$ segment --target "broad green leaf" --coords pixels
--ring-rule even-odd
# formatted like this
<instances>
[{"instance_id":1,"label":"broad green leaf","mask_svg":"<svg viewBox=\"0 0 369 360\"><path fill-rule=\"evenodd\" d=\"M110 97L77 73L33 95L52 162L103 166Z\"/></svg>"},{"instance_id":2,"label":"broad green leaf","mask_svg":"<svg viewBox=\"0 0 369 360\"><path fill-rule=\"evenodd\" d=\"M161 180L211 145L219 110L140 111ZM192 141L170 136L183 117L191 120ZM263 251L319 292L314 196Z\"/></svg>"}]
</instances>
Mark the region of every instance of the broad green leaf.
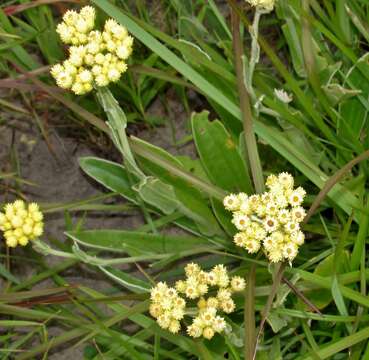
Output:
<instances>
[{"instance_id":1,"label":"broad green leaf","mask_svg":"<svg viewBox=\"0 0 369 360\"><path fill-rule=\"evenodd\" d=\"M136 196L135 192L131 188L130 180L128 177L126 169L122 165L106 160L94 157L84 157L79 159L79 164L83 171L98 182L103 185L107 188L113 191L118 193L127 199L135 203Z\"/></svg>"},{"instance_id":2,"label":"broad green leaf","mask_svg":"<svg viewBox=\"0 0 369 360\"><path fill-rule=\"evenodd\" d=\"M192 114L192 127L195 143L203 165L207 172L209 179L218 186L230 192L238 192L243 191L249 193L252 191L252 187L249 175L238 151L238 147L221 122L217 120L210 122L208 118L209 112L203 111L204 112Z\"/></svg>"},{"instance_id":3,"label":"broad green leaf","mask_svg":"<svg viewBox=\"0 0 369 360\"><path fill-rule=\"evenodd\" d=\"M178 210L196 222L201 233L210 236L222 232L213 214L207 204L205 195L187 181L188 178L197 180L196 182L204 183L203 179L195 178L192 174L188 174L179 161L167 152L162 149L136 138L135 137L133 149L139 155L138 159L142 168L147 172L158 178L169 185L173 187L176 197L179 202ZM210 183L204 186L211 187ZM140 150L137 152L139 146Z\"/></svg>"},{"instance_id":4,"label":"broad green leaf","mask_svg":"<svg viewBox=\"0 0 369 360\"><path fill-rule=\"evenodd\" d=\"M107 251L123 253L127 253L131 256L168 253L175 254L180 252L196 248L206 247L211 245L208 241L202 238L181 236L158 235L131 231L119 230L86 230L88 231L72 232L65 233L72 239L85 246Z\"/></svg>"},{"instance_id":5,"label":"broad green leaf","mask_svg":"<svg viewBox=\"0 0 369 360\"><path fill-rule=\"evenodd\" d=\"M229 236L233 236L235 234L236 230L236 229L233 223L231 222L232 218L231 212L227 211L224 207L223 203L216 199L212 199L211 201L213 210L216 217L218 221L221 225L222 227Z\"/></svg>"},{"instance_id":6,"label":"broad green leaf","mask_svg":"<svg viewBox=\"0 0 369 360\"><path fill-rule=\"evenodd\" d=\"M196 158L197 159L193 159L187 156L177 155L176 158L182 165L187 171L204 180L205 181L209 182L208 176L207 175L201 163L200 159Z\"/></svg>"},{"instance_id":7,"label":"broad green leaf","mask_svg":"<svg viewBox=\"0 0 369 360\"><path fill-rule=\"evenodd\" d=\"M282 316L273 311L271 311L267 317L267 320L270 325L275 333L277 333L283 328L288 325L288 323L285 317Z\"/></svg>"},{"instance_id":8,"label":"broad green leaf","mask_svg":"<svg viewBox=\"0 0 369 360\"><path fill-rule=\"evenodd\" d=\"M164 214L171 214L178 208L179 204L174 191L173 187L167 184L156 178L152 177L145 177L135 188L145 202L146 202L161 210Z\"/></svg>"}]
</instances>

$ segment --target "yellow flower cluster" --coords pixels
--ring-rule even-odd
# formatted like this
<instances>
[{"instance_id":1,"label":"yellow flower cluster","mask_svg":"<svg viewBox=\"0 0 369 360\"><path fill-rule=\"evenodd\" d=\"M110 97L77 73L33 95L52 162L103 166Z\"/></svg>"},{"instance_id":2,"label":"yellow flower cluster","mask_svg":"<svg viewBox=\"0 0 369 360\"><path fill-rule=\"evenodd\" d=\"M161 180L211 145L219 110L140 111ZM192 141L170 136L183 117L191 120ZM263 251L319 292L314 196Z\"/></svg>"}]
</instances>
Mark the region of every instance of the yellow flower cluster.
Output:
<instances>
[{"instance_id":1,"label":"yellow flower cluster","mask_svg":"<svg viewBox=\"0 0 369 360\"><path fill-rule=\"evenodd\" d=\"M272 174L267 178L266 185L268 191L260 195L253 195L249 196L245 193L231 194L224 198L224 205L226 209L233 212L233 223L239 231L234 237L234 241L236 245L246 249L250 253L256 253L263 246L267 256L271 262L279 262L283 260L287 260L291 262L296 256L298 252L298 247L304 243L304 235L300 228L300 224L303 220L306 214L304 209L301 205L306 194L305 190L301 187L294 189L294 179L290 174L283 172L277 176Z\"/></svg>"},{"instance_id":2,"label":"yellow flower cluster","mask_svg":"<svg viewBox=\"0 0 369 360\"><path fill-rule=\"evenodd\" d=\"M29 241L41 236L43 232L43 215L39 209L39 207L36 203L32 203L27 206L22 200L16 200L16 202L5 205L4 209L4 213L0 213L0 230L3 231L7 246L12 247L16 247L18 244L23 246L27 245Z\"/></svg>"},{"instance_id":3,"label":"yellow flower cluster","mask_svg":"<svg viewBox=\"0 0 369 360\"><path fill-rule=\"evenodd\" d=\"M164 283L160 282L151 291L151 299L150 314L154 317L162 328L167 329L173 333L177 333L181 327L179 321L184 318L185 313L186 301L177 294L182 294L187 298L191 300L198 299L197 304L197 313L193 320L192 324L187 327L187 332L189 336L197 338L202 336L207 339L211 339L216 333L220 333L226 328L226 322L224 318L218 315L218 311L222 311L228 314L235 310L235 304L232 298L232 293L244 290L246 285L245 280L238 276L229 277L227 270L223 265L218 265L208 272L203 271L197 263L188 263L185 268L186 279L177 281L175 285L175 289L169 287ZM214 292L214 296L206 298L204 296L210 291ZM210 289L215 286L218 289Z\"/></svg>"},{"instance_id":4,"label":"yellow flower cluster","mask_svg":"<svg viewBox=\"0 0 369 360\"><path fill-rule=\"evenodd\" d=\"M159 282L151 291L151 303L149 311L152 316L157 319L159 326L163 328L168 330L173 333L178 333L181 327L180 321L184 316L186 303L184 299L179 296L177 292L174 288L170 287L164 282Z\"/></svg>"},{"instance_id":5,"label":"yellow flower cluster","mask_svg":"<svg viewBox=\"0 0 369 360\"><path fill-rule=\"evenodd\" d=\"M235 310L235 304L232 298L232 293L244 290L246 283L244 279L238 276L230 278L224 265L216 265L211 271L207 272L202 271L200 267L196 264L191 263L186 266L185 270L187 277L186 281L176 283L176 287L179 292L184 291L187 296L192 294L191 289L195 290L196 297L201 297L197 303L198 314L193 320L192 324L186 328L189 336L197 338L202 336L209 340L217 333L221 333L225 329L226 325L225 319L217 314L218 310L228 314ZM215 295L207 298L202 297L208 292L210 286L218 288ZM203 291L206 287L207 291Z\"/></svg>"},{"instance_id":6,"label":"yellow flower cluster","mask_svg":"<svg viewBox=\"0 0 369 360\"><path fill-rule=\"evenodd\" d=\"M69 58L61 64L54 65L51 70L51 74L55 79L58 86L64 89L69 89L78 95L82 95L91 91L94 85L101 87L106 86L111 82L116 82L127 69L126 61L132 52L133 39L128 33L126 28L120 25L112 19L106 21L102 32L93 29L95 20L95 9L87 5L78 13L72 10L67 11L63 17L63 22L57 26L57 31L62 41L67 44L72 44L69 49Z\"/></svg>"},{"instance_id":7,"label":"yellow flower cluster","mask_svg":"<svg viewBox=\"0 0 369 360\"><path fill-rule=\"evenodd\" d=\"M268 11L272 11L274 7L275 3L275 0L246 0L248 3L255 7Z\"/></svg>"}]
</instances>

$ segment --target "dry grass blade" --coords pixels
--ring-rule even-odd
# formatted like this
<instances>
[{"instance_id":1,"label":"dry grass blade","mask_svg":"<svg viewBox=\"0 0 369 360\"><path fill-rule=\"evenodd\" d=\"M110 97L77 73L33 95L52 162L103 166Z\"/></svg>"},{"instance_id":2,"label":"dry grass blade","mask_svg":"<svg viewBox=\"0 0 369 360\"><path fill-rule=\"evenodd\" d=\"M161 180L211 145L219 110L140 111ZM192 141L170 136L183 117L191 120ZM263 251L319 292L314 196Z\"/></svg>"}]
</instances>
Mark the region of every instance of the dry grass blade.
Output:
<instances>
[{"instance_id":1,"label":"dry grass blade","mask_svg":"<svg viewBox=\"0 0 369 360\"><path fill-rule=\"evenodd\" d=\"M61 3L59 2L71 3L82 4L87 3L87 1L79 0L36 0L34 1L29 3L18 5L14 5L8 6L4 8L4 11L6 15L12 15L16 13L22 12L28 9L36 7L43 5Z\"/></svg>"},{"instance_id":2,"label":"dry grass blade","mask_svg":"<svg viewBox=\"0 0 369 360\"><path fill-rule=\"evenodd\" d=\"M295 294L297 296L314 312L315 312L323 317L324 316L316 306L307 298L306 298L304 294L290 282L287 278L283 277L282 276L282 280Z\"/></svg>"},{"instance_id":3,"label":"dry grass blade","mask_svg":"<svg viewBox=\"0 0 369 360\"><path fill-rule=\"evenodd\" d=\"M318 208L329 192L336 184L340 182L345 175L356 165L365 160L369 158L369 150L366 151L349 162L343 167L335 173L332 177L328 179L324 186L316 197L307 214L304 220L304 223L307 223L308 221Z\"/></svg>"},{"instance_id":4,"label":"dry grass blade","mask_svg":"<svg viewBox=\"0 0 369 360\"><path fill-rule=\"evenodd\" d=\"M56 92L54 88L46 85L39 80L35 78L31 77L31 81L37 85L41 89L48 94L54 98L59 101L73 111L86 120L91 124L104 132L108 133L109 131L107 126L104 121L94 115L75 103L66 99L64 96Z\"/></svg>"}]
</instances>

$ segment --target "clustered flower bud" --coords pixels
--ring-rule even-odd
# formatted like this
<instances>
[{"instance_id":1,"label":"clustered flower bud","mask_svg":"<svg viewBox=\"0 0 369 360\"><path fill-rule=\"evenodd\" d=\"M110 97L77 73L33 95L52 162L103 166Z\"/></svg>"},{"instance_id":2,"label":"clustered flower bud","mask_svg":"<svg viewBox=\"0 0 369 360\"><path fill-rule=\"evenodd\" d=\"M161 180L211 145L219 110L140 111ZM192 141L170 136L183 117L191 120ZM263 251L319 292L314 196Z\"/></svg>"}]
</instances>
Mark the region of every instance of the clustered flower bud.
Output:
<instances>
[{"instance_id":1,"label":"clustered flower bud","mask_svg":"<svg viewBox=\"0 0 369 360\"><path fill-rule=\"evenodd\" d=\"M261 9L269 12L273 10L275 4L275 0L245 0L252 6L257 7Z\"/></svg>"},{"instance_id":2,"label":"clustered flower bud","mask_svg":"<svg viewBox=\"0 0 369 360\"><path fill-rule=\"evenodd\" d=\"M246 284L244 279L238 276L229 277L227 270L223 265L218 265L208 272L202 270L198 264L194 263L188 263L185 268L186 279L177 281L175 285L175 289L169 287L163 282L158 283L151 291L151 297L150 314L157 319L159 326L173 333L177 333L181 327L179 321L183 318L186 313L185 308L186 302L178 293L190 300L196 300L197 311L191 324L187 328L187 334L192 337L197 338L202 336L210 340L216 333L220 333L226 328L226 322L224 318L218 315L219 310L229 314L235 310L235 304L232 298L232 293L244 290ZM213 296L205 298L209 291L213 292Z\"/></svg>"},{"instance_id":3,"label":"clustered flower bud","mask_svg":"<svg viewBox=\"0 0 369 360\"><path fill-rule=\"evenodd\" d=\"M69 89L78 95L82 95L91 91L94 85L101 87L106 86L111 82L116 82L127 69L126 61L132 53L133 39L128 33L126 28L120 25L114 19L110 19L105 22L104 31L93 30L95 19L95 9L87 5L78 13L72 10L67 11L63 17L63 22L57 26L57 31L62 41L67 44L71 44L69 51L69 58L61 64L57 64L51 68L51 74L55 79L58 86L64 89Z\"/></svg>"},{"instance_id":4,"label":"clustered flower bud","mask_svg":"<svg viewBox=\"0 0 369 360\"><path fill-rule=\"evenodd\" d=\"M306 214L304 209L301 205L306 194L305 190L302 187L294 188L294 179L290 174L283 172L277 176L271 174L267 179L266 183L267 191L260 195L253 195L249 196L245 193L231 194L225 197L223 202L226 209L233 212L233 223L239 231L234 237L235 244L245 249L250 253L256 253L262 247L270 261L275 263L285 260L292 261L296 256L298 252L298 248L304 243L304 235L300 228L300 224L303 220Z\"/></svg>"},{"instance_id":5,"label":"clustered flower bud","mask_svg":"<svg viewBox=\"0 0 369 360\"><path fill-rule=\"evenodd\" d=\"M19 245L23 246L27 245L29 241L35 239L43 234L43 215L39 209L39 207L36 203L32 203L27 206L22 200L17 200L4 206L4 213L0 212L0 230L3 231L7 246L12 247Z\"/></svg>"}]
</instances>

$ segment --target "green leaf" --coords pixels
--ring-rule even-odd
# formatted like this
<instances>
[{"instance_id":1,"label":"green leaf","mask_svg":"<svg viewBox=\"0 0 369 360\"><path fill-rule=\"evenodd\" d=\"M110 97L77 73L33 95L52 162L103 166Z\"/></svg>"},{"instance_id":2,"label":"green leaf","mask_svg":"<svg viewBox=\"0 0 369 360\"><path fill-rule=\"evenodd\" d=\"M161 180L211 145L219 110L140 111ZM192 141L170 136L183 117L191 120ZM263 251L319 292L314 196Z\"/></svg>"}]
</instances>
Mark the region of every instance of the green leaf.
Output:
<instances>
[{"instance_id":1,"label":"green leaf","mask_svg":"<svg viewBox=\"0 0 369 360\"><path fill-rule=\"evenodd\" d=\"M14 283L15 284L20 284L20 281L6 269L4 265L0 263L0 276L1 276L10 281Z\"/></svg>"},{"instance_id":2,"label":"green leaf","mask_svg":"<svg viewBox=\"0 0 369 360\"><path fill-rule=\"evenodd\" d=\"M221 234L222 232L212 212L206 202L206 198L203 193L192 184L198 184L207 188L213 192L213 186L196 177L185 170L179 160L164 150L134 137L132 147L138 156L141 167L147 172L158 178L167 184L172 186L179 203L178 210L191 219L195 221L201 233L208 235ZM214 187L217 194L219 193L218 188Z\"/></svg>"},{"instance_id":3,"label":"green leaf","mask_svg":"<svg viewBox=\"0 0 369 360\"><path fill-rule=\"evenodd\" d=\"M216 199L212 199L211 201L213 210L216 217L218 221L229 236L233 236L235 234L236 230L235 226L234 225L231 220L232 220L232 216L230 212L225 209L223 203L219 201Z\"/></svg>"},{"instance_id":4,"label":"green leaf","mask_svg":"<svg viewBox=\"0 0 369 360\"><path fill-rule=\"evenodd\" d=\"M336 339L329 343L323 345L317 352L317 354L320 358L325 359L329 358L334 355L341 352L346 349L360 342L369 338L369 326L351 335L344 337L337 341ZM300 360L315 360L314 357L307 355Z\"/></svg>"},{"instance_id":5,"label":"green leaf","mask_svg":"<svg viewBox=\"0 0 369 360\"><path fill-rule=\"evenodd\" d=\"M282 30L287 43L295 72L302 78L306 78L307 74L306 73L305 66L301 44L301 21L292 5L288 2L284 2L282 1L277 8L277 13L279 18L286 22L281 27Z\"/></svg>"},{"instance_id":6,"label":"green leaf","mask_svg":"<svg viewBox=\"0 0 369 360\"><path fill-rule=\"evenodd\" d=\"M0 320L0 326L5 327L19 327L38 326L43 326L43 324L41 323L29 321L17 320Z\"/></svg>"},{"instance_id":7,"label":"green leaf","mask_svg":"<svg viewBox=\"0 0 369 360\"><path fill-rule=\"evenodd\" d=\"M201 238L186 236L175 236L150 234L146 233L121 230L89 230L77 232L69 232L65 234L84 246L107 251L123 253L127 253L132 256L169 253L174 254L188 250L194 250L194 248L206 247L210 245L208 241Z\"/></svg>"},{"instance_id":8,"label":"green leaf","mask_svg":"<svg viewBox=\"0 0 369 360\"><path fill-rule=\"evenodd\" d=\"M126 115L108 88L109 87L97 87L97 97L105 112L108 118L108 125L111 131L110 134L113 141L118 150L120 151L123 156L127 169L132 173L139 177L144 177L144 175L138 167L131 151L126 133L127 121Z\"/></svg>"},{"instance_id":9,"label":"green leaf","mask_svg":"<svg viewBox=\"0 0 369 360\"><path fill-rule=\"evenodd\" d=\"M252 191L252 187L249 175L247 171L244 163L238 151L237 145L234 141L221 122L217 120L210 122L208 119L209 111L202 111L204 112L192 114L192 126L195 143L203 165L207 172L209 178L213 183L222 188L231 192L238 192L243 191L249 193Z\"/></svg>"},{"instance_id":10,"label":"green leaf","mask_svg":"<svg viewBox=\"0 0 369 360\"><path fill-rule=\"evenodd\" d=\"M338 131L342 137L353 135L358 140L368 117L368 113L369 109L367 101L369 94L369 81L363 78L362 73L359 68L359 64L367 66L366 63L369 57L368 53L358 60L358 61L348 72L345 79L345 83L351 87L353 91L359 91L360 94L343 102L340 107L341 122L347 125L343 126L338 126Z\"/></svg>"},{"instance_id":11,"label":"green leaf","mask_svg":"<svg viewBox=\"0 0 369 360\"><path fill-rule=\"evenodd\" d=\"M320 309L322 309L329 305L333 301L332 295L332 291L323 289L318 292L314 291L309 291L305 293L309 300ZM318 264L314 270L314 274L325 277L330 276L334 273L334 265L335 255L331 254ZM344 273L348 263L349 259L349 254L345 250L342 254L341 262L337 263L336 270L338 274Z\"/></svg>"},{"instance_id":12,"label":"green leaf","mask_svg":"<svg viewBox=\"0 0 369 360\"><path fill-rule=\"evenodd\" d=\"M176 198L175 192L172 186L169 185L156 178L150 177L145 177L135 188L139 193L144 201L154 206L159 209L166 214L171 214L178 208L179 204L178 200Z\"/></svg>"},{"instance_id":13,"label":"green leaf","mask_svg":"<svg viewBox=\"0 0 369 360\"><path fill-rule=\"evenodd\" d=\"M79 159L79 164L83 171L98 182L103 185L107 188L121 195L127 199L135 203L136 194L131 188L129 179L126 170L123 166L113 162L106 160L94 157L84 157Z\"/></svg>"},{"instance_id":14,"label":"green leaf","mask_svg":"<svg viewBox=\"0 0 369 360\"><path fill-rule=\"evenodd\" d=\"M286 319L282 316L273 311L271 311L267 317L267 320L270 325L275 333L277 333L284 327L288 325L288 323Z\"/></svg>"},{"instance_id":15,"label":"green leaf","mask_svg":"<svg viewBox=\"0 0 369 360\"><path fill-rule=\"evenodd\" d=\"M147 283L133 276L128 273L122 271L111 267L104 267L100 266L99 269L116 282L135 293L146 293L150 290L151 286Z\"/></svg>"}]
</instances>

